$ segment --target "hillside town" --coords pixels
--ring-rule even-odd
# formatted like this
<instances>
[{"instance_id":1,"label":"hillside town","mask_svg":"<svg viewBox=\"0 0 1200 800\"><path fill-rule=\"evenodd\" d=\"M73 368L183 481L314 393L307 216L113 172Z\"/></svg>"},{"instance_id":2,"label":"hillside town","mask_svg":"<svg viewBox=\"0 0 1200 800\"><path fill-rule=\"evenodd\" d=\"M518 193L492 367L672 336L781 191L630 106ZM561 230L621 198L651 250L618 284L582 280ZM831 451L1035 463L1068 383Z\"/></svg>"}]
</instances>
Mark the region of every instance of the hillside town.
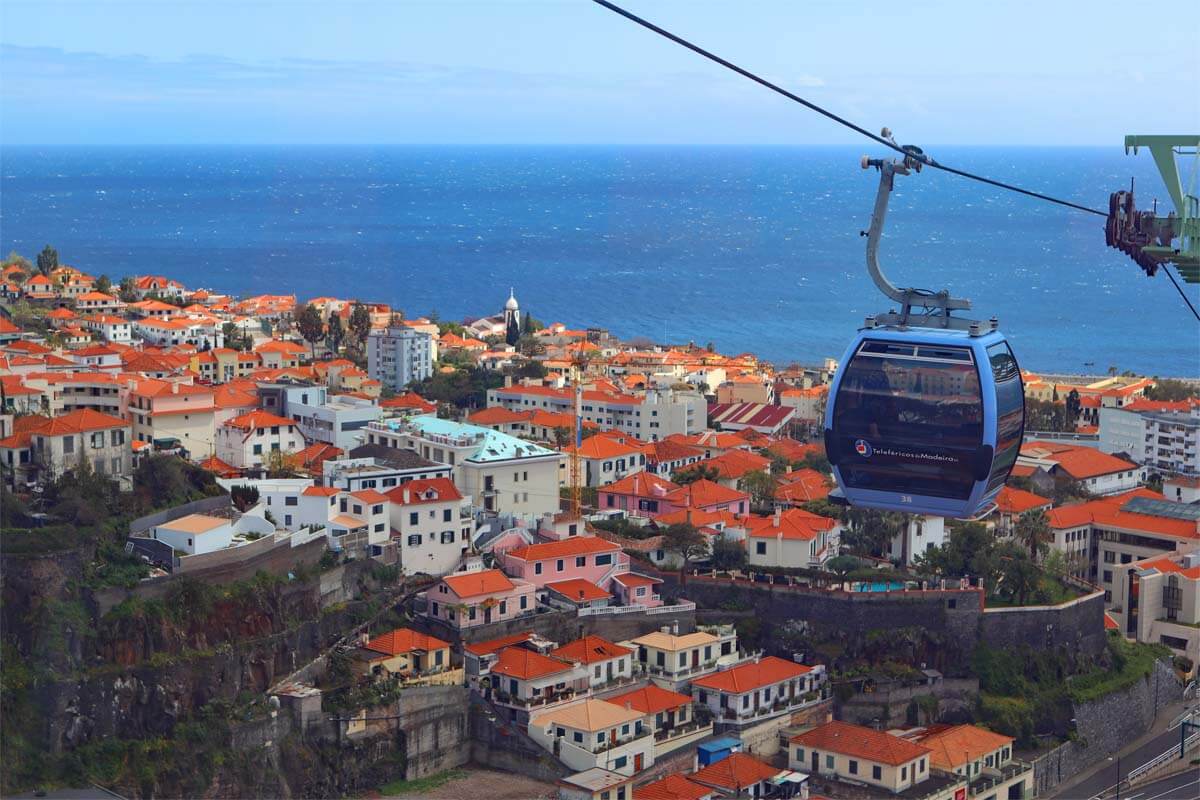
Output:
<instances>
[{"instance_id":1,"label":"hillside town","mask_svg":"<svg viewBox=\"0 0 1200 800\"><path fill-rule=\"evenodd\" d=\"M272 701L255 712L362 757L357 742L405 740L408 781L434 773L448 757L408 702L454 696L475 762L537 778L563 800L713 800L720 798L1019 800L1056 793L1049 753L1070 753L1081 777L1111 755L1082 712L1046 711L1030 700L1020 674L1006 687L995 679L1020 645L1055 654L1063 702L1083 704L1162 679L1182 698L1200 662L1200 381L1121 374L1083 376L1023 373L1027 423L1016 466L994 505L969 521L839 506L821 434L835 362L781 365L692 343L622 341L605 330L537 320L510 289L483 316L450 321L377 302L287 294L235 297L159 275L103 276L62 264L49 247L33 260L10 256L0 274L0 467L4 549L86 527L105 538L82 554L103 614L179 595L177 587L300 580L319 570L320 621L369 595L371 610L308 658L273 665L257 691ZM100 717L80 710L56 751L88 746ZM82 492L98 482L137 512L101 514ZM1153 721L1129 713L1129 741L1151 730ZM167 480L190 481L188 492L172 493Z\"/></svg>"}]
</instances>

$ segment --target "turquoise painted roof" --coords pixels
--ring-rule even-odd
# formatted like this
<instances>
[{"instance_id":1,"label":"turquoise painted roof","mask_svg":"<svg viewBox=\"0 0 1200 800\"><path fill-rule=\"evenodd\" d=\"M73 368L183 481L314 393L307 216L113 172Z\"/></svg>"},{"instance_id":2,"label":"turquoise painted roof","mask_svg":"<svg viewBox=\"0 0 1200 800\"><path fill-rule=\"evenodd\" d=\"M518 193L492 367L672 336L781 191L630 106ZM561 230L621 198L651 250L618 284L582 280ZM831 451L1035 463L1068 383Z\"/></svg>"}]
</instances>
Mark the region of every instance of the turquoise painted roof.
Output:
<instances>
[{"instance_id":1,"label":"turquoise painted roof","mask_svg":"<svg viewBox=\"0 0 1200 800\"><path fill-rule=\"evenodd\" d=\"M483 427L439 418L433 415L422 415L409 418L407 424L408 428L423 435L478 439L479 444L468 460L480 463L560 454L556 451L529 442L514 436ZM403 430L407 423L393 418L386 423L394 430Z\"/></svg>"}]
</instances>

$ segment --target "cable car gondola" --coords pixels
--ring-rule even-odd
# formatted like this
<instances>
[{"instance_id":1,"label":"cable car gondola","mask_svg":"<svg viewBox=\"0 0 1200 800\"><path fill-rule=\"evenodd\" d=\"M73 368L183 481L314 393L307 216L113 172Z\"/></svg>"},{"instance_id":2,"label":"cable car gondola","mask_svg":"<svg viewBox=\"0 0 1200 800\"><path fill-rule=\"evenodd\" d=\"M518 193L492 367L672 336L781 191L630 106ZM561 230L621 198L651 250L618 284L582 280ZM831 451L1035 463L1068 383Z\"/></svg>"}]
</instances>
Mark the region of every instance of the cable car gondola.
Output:
<instances>
[{"instance_id":1,"label":"cable car gondola","mask_svg":"<svg viewBox=\"0 0 1200 800\"><path fill-rule=\"evenodd\" d=\"M920 169L921 160L907 157L897 162L864 159L863 168L875 166L882 174L868 238L867 257L870 274L884 293L901 304L901 311L869 317L843 357L830 391L825 424L825 446L843 501L853 506L969 519L993 502L1016 462L1024 430L1024 395L1019 366L995 319L984 323L953 316L950 312L971 307L969 301L922 290L897 288L884 276L878 265L877 250L894 175Z\"/></svg>"}]
</instances>

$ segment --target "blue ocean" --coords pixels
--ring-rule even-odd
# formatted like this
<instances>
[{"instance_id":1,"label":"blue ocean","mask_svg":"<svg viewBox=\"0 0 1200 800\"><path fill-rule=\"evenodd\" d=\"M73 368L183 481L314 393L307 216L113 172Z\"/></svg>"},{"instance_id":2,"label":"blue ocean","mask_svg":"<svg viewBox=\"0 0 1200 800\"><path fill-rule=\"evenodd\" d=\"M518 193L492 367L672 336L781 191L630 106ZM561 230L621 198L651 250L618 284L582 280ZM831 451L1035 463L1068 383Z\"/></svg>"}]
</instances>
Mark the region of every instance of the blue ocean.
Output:
<instances>
[{"instance_id":1,"label":"blue ocean","mask_svg":"<svg viewBox=\"0 0 1200 800\"><path fill-rule=\"evenodd\" d=\"M524 309L543 321L605 327L620 336L715 345L724 352L752 351L779 364L838 356L865 315L888 307L866 276L862 230L867 227L878 178L858 166L863 147L325 147L4 148L0 153L0 249L32 255L50 242L63 261L95 274L159 273L226 293L296 293L300 298L333 295L390 302L412 316L436 312L443 320L497 313L513 287ZM1032 200L934 170L898 179L881 253L884 268L898 284L950 290L973 299L980 317L998 316L1025 368L1103 374L1110 366L1155 375L1200 375L1198 328L1165 276L1148 279L1126 256L1104 245L1103 218ZM1109 193L1136 179L1141 206L1166 197L1148 153L1125 157L1119 145L1109 148L927 148L939 161L1105 210Z\"/></svg>"}]
</instances>

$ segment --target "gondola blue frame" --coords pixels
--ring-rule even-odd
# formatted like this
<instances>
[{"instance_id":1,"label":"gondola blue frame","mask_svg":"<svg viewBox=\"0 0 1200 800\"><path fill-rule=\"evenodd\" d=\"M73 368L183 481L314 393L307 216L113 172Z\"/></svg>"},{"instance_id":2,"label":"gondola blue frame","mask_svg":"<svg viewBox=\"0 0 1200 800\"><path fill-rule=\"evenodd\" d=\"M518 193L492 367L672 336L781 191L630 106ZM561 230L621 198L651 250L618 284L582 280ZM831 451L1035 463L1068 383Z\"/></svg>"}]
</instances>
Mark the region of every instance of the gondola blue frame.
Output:
<instances>
[{"instance_id":1,"label":"gondola blue frame","mask_svg":"<svg viewBox=\"0 0 1200 800\"><path fill-rule=\"evenodd\" d=\"M959 518L971 518L988 509L1004 484L993 472L997 456L998 410L997 382L993 374L988 348L1008 340L996 329L976 336L964 331L925 328L904 330L886 328L865 328L860 331L843 356L829 392L825 422L825 442L835 478L842 494L850 506ZM979 448L991 448L985 471L978 457L989 451L977 449L971 474L975 481L969 495L964 499L851 487L843 478L841 466L852 466L855 459L871 458L871 451L888 442L868 443L865 456L854 445L846 452L833 427L838 403L842 398L842 381L852 360L859 352L860 346L866 341L874 341L931 346L970 348L978 375L982 404L982 438ZM1021 426L1016 445L1018 449L1024 432L1024 393L1019 366L1012 355L1021 394ZM1006 480L1012 469L1011 462L1002 477Z\"/></svg>"}]
</instances>

